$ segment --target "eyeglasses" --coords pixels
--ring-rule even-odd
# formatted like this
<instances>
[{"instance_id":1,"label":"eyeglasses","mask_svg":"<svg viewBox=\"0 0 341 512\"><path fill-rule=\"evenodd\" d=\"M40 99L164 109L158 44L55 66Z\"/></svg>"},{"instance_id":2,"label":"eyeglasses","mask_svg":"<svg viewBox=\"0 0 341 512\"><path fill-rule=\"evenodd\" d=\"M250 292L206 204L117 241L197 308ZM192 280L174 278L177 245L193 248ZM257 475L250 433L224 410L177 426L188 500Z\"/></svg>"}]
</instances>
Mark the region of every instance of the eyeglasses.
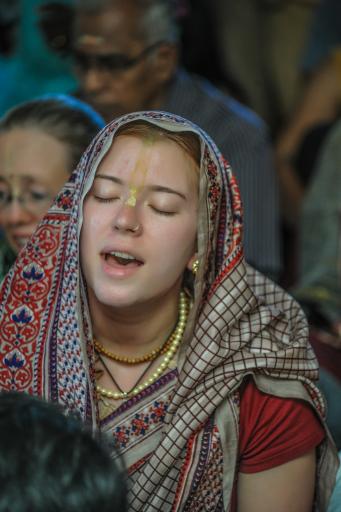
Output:
<instances>
[{"instance_id":1,"label":"eyeglasses","mask_svg":"<svg viewBox=\"0 0 341 512\"><path fill-rule=\"evenodd\" d=\"M135 57L130 57L124 54L116 53L105 54L101 55L88 54L78 50L74 50L73 53L74 62L83 73L91 69L96 69L102 72L113 73L126 70L134 66L150 54L164 42L160 41L145 48L140 54Z\"/></svg>"},{"instance_id":2,"label":"eyeglasses","mask_svg":"<svg viewBox=\"0 0 341 512\"><path fill-rule=\"evenodd\" d=\"M28 188L20 191L19 193L3 183L0 183L0 211L3 211L7 208L16 200L18 201L21 206L32 213L39 213L45 211L50 205L54 197L49 193Z\"/></svg>"}]
</instances>

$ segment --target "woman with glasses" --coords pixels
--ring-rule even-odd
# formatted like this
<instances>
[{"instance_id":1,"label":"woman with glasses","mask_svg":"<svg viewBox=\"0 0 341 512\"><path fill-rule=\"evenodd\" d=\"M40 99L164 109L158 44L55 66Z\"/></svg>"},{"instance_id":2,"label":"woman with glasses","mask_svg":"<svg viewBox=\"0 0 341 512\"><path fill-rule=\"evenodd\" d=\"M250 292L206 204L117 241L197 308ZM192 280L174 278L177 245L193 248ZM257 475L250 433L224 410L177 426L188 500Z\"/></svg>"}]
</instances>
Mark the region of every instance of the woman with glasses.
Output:
<instances>
[{"instance_id":1,"label":"woman with glasses","mask_svg":"<svg viewBox=\"0 0 341 512\"><path fill-rule=\"evenodd\" d=\"M68 178L90 141L105 124L95 111L83 102L65 95L48 95L37 99L23 103L12 109L0 120L0 224L3 229L6 240L2 247L2 262L1 277L8 269L18 252L27 242L63 184Z\"/></svg>"},{"instance_id":2,"label":"woman with glasses","mask_svg":"<svg viewBox=\"0 0 341 512\"><path fill-rule=\"evenodd\" d=\"M21 390L56 401L114 439L129 471L129 511L178 511L299 512L324 511L334 482L336 464L324 425L324 402L313 381L317 379L318 368L314 354L308 345L306 321L297 303L277 286L245 264L242 243L242 209L238 187L228 165L211 139L198 127L175 115L153 111L126 115L110 123L93 142L3 282L0 292L0 388Z\"/></svg>"}]
</instances>

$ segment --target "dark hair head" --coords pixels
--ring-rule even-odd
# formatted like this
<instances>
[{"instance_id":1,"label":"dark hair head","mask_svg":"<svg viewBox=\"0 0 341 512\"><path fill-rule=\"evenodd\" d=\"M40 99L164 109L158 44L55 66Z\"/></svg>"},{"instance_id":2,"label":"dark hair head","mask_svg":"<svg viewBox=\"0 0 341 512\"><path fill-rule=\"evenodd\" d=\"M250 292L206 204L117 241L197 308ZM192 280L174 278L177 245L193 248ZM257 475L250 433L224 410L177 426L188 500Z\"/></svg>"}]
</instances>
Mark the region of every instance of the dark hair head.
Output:
<instances>
[{"instance_id":1,"label":"dark hair head","mask_svg":"<svg viewBox=\"0 0 341 512\"><path fill-rule=\"evenodd\" d=\"M93 437L75 417L65 416L59 407L22 393L1 392L0 400L0 512L113 512L123 512L127 509L125 503L126 498L125 481L121 466L109 456L108 449L100 440Z\"/></svg>"},{"instance_id":2,"label":"dark hair head","mask_svg":"<svg viewBox=\"0 0 341 512\"><path fill-rule=\"evenodd\" d=\"M0 132L8 131L15 128L33 128L40 130L56 139L65 145L69 150L69 162L70 166L69 170L70 174L77 164L85 150L93 138L104 125L104 121L99 114L92 109L89 105L71 96L60 94L49 94L23 103L9 110L0 120Z\"/></svg>"}]
</instances>

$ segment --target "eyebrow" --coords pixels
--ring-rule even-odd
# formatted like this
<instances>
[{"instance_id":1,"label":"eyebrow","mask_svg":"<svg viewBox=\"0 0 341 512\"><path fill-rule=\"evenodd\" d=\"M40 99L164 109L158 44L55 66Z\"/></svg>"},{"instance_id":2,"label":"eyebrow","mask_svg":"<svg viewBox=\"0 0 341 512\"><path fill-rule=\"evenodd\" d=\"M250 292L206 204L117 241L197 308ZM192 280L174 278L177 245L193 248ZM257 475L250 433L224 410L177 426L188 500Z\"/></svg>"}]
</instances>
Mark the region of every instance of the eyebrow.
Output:
<instances>
[{"instance_id":1,"label":"eyebrow","mask_svg":"<svg viewBox=\"0 0 341 512\"><path fill-rule=\"evenodd\" d=\"M111 181L118 184L123 185L124 185L124 182L118 178L111 176L109 176L98 174L94 177L96 178L94 179L99 178Z\"/></svg>"},{"instance_id":2,"label":"eyebrow","mask_svg":"<svg viewBox=\"0 0 341 512\"><path fill-rule=\"evenodd\" d=\"M152 185L148 187L145 187L153 192L162 192L176 195L185 200L187 200L187 197L182 193L178 191L168 187L157 185ZM120 179L116 177L97 174L94 178L99 178L111 181L120 185L124 185L125 183Z\"/></svg>"}]
</instances>

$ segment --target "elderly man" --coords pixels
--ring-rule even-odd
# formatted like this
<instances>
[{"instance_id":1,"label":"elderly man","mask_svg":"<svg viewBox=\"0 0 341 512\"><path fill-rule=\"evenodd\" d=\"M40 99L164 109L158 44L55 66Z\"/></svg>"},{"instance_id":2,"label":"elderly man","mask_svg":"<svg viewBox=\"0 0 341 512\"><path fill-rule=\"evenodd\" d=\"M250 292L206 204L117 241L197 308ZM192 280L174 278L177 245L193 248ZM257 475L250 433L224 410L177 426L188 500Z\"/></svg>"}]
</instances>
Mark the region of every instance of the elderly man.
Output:
<instances>
[{"instance_id":1,"label":"elderly man","mask_svg":"<svg viewBox=\"0 0 341 512\"><path fill-rule=\"evenodd\" d=\"M239 182L245 210L245 251L247 260L257 268L272 277L277 278L280 270L279 239L279 210L276 178L266 131L262 122L250 111L228 96L220 92L203 79L190 75L178 67L178 30L168 0L83 0L77 4L74 39L74 55L83 97L91 104L108 120L127 112L149 109L166 110L183 116L196 123L208 132L217 143L230 162Z\"/></svg>"}]
</instances>

